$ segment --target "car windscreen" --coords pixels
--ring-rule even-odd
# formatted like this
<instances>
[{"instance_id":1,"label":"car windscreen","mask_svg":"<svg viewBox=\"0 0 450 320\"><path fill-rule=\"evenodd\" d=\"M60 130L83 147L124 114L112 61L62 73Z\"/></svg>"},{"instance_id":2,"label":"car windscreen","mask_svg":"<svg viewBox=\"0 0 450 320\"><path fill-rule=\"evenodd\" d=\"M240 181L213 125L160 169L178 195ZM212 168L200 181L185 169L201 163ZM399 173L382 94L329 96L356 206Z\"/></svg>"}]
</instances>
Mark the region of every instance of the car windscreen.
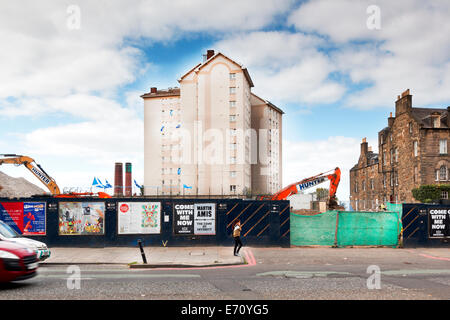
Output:
<instances>
[{"instance_id":1,"label":"car windscreen","mask_svg":"<svg viewBox=\"0 0 450 320\"><path fill-rule=\"evenodd\" d=\"M13 238L20 237L20 235L15 232L10 226L5 223L1 221L0 222L0 234L6 238Z\"/></svg>"}]
</instances>

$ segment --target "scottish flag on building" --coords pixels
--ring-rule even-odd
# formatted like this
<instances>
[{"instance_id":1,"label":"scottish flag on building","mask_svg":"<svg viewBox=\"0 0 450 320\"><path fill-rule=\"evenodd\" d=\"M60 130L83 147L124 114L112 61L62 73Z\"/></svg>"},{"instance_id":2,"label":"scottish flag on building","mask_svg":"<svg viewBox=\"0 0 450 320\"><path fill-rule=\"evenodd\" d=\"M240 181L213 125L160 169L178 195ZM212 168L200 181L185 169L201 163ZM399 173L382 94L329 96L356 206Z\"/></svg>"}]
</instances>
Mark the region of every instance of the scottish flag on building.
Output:
<instances>
[{"instance_id":1,"label":"scottish flag on building","mask_svg":"<svg viewBox=\"0 0 450 320\"><path fill-rule=\"evenodd\" d=\"M188 189L192 189L192 186L188 186L185 184L183 184L183 188Z\"/></svg>"}]
</instances>

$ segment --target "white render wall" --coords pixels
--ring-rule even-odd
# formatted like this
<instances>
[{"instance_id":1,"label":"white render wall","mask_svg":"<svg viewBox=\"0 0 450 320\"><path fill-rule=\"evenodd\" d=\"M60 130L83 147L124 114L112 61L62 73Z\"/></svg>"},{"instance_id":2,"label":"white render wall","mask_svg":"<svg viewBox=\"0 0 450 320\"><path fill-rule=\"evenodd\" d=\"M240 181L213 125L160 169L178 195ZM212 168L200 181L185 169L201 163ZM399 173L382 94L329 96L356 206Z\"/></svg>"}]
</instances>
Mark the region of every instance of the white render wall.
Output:
<instances>
[{"instance_id":1,"label":"white render wall","mask_svg":"<svg viewBox=\"0 0 450 320\"><path fill-rule=\"evenodd\" d=\"M178 195L225 195L242 194L252 189L253 177L251 158L252 147L250 136L246 137L252 128L252 97L250 85L241 66L221 55L217 55L199 69L194 69L180 80L180 97L144 97L144 139L145 147L144 158L145 164L144 191L146 195ZM167 117L169 108L180 109L176 117ZM162 124L166 128L164 137L160 131ZM235 79L230 79L230 73L235 73ZM230 87L235 87L235 93L231 93ZM235 101L234 106L230 106L230 101ZM279 164L281 169L281 151ZM162 161L163 157L170 162ZM177 173L179 167L182 174ZM182 187L186 184L190 189ZM176 134L176 139L170 134ZM174 152L178 147L179 153ZM182 159L176 159L180 155Z\"/></svg>"}]
</instances>

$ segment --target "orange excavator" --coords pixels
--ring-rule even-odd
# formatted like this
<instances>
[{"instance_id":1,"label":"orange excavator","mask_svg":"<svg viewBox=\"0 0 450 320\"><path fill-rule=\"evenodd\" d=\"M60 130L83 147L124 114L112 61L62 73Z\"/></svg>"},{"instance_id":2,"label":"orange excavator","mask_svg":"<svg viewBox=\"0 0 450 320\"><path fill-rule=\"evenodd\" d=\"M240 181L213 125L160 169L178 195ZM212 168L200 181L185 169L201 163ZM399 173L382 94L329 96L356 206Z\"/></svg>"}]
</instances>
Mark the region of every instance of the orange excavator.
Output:
<instances>
[{"instance_id":1,"label":"orange excavator","mask_svg":"<svg viewBox=\"0 0 450 320\"><path fill-rule=\"evenodd\" d=\"M282 189L273 195L261 197L260 201L261 200L286 200L286 198L301 191L315 186L321 183L330 180L328 207L331 209L338 207L336 196L336 192L340 181L341 173L340 169L337 166L335 169L319 174L315 176L304 179L295 183L293 183Z\"/></svg>"},{"instance_id":2,"label":"orange excavator","mask_svg":"<svg viewBox=\"0 0 450 320\"><path fill-rule=\"evenodd\" d=\"M54 197L66 198L71 197L96 196L97 194L99 198L112 198L109 194L103 192L99 192L96 194L88 192L84 193L61 193L60 189L57 184L56 181L47 174L44 169L31 158L27 156L12 154L0 154L0 165L5 164L23 165L36 177L43 183Z\"/></svg>"}]
</instances>

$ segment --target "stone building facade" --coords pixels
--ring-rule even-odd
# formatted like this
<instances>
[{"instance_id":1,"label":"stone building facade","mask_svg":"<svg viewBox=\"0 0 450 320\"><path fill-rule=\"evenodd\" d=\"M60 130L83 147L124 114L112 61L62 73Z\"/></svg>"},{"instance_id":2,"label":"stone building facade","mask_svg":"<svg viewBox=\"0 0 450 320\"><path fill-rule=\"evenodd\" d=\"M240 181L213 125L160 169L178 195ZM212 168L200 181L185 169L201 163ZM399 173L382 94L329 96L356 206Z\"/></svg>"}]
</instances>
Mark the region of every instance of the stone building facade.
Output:
<instances>
[{"instance_id":1,"label":"stone building facade","mask_svg":"<svg viewBox=\"0 0 450 320\"><path fill-rule=\"evenodd\" d=\"M378 133L378 154L371 151L365 139L361 144L361 154L358 162L350 171L350 203L355 210L375 210L382 204L387 202L398 203L407 203L416 202L412 195L412 189L427 184L450 183L450 174L449 170L450 158L448 151L448 144L450 140L450 107L441 109L433 108L412 108L412 96L408 89L399 96L395 106L395 117L391 113L388 119L388 125ZM442 195L444 199L449 195Z\"/></svg>"}]
</instances>

